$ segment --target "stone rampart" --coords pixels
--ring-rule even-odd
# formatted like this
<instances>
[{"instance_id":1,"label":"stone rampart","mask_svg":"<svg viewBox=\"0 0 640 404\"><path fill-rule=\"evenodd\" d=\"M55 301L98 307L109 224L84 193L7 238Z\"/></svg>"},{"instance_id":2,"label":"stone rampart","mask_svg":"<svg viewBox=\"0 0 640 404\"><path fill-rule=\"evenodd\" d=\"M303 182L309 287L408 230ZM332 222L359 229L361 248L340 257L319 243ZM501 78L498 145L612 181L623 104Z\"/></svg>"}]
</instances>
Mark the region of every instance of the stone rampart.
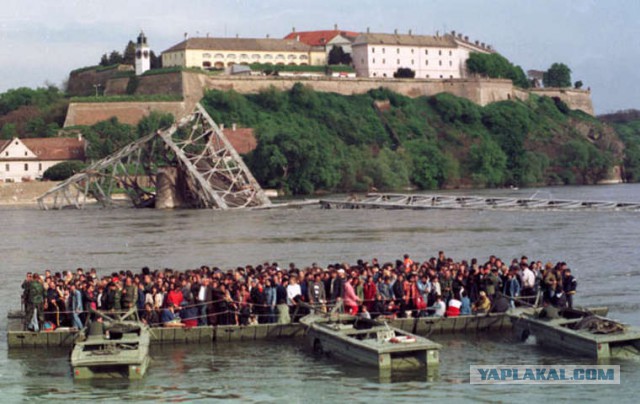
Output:
<instances>
[{"instance_id":1,"label":"stone rampart","mask_svg":"<svg viewBox=\"0 0 640 404\"><path fill-rule=\"evenodd\" d=\"M593 107L589 91L572 89L538 89L524 90L513 86L511 80L474 78L439 80L417 79L343 78L317 77L247 77L213 76L190 72L178 72L164 74L140 76L135 95L174 94L183 96L184 102L163 102L101 103L87 104L71 103L64 126L81 125L89 125L114 116L122 122L136 124L141 117L148 115L152 110L172 113L178 119L191 112L206 90L214 89L224 91L232 90L245 94L257 93L272 86L285 92L299 82L321 92L331 92L344 95L362 94L381 87L409 97L430 96L444 92L448 92L483 106L494 102L515 99L527 100L531 93L552 97L560 97L571 109L580 109L593 116ZM109 92L120 93L127 79L115 78L109 81Z\"/></svg>"},{"instance_id":2,"label":"stone rampart","mask_svg":"<svg viewBox=\"0 0 640 404\"><path fill-rule=\"evenodd\" d=\"M132 66L126 65L119 65L116 67L100 71L98 67L71 72L69 78L67 86L67 93L71 96L92 96L96 94L96 85L99 94L109 94L107 89L109 81L119 77L132 73ZM127 77L123 78L128 81Z\"/></svg>"},{"instance_id":3,"label":"stone rampart","mask_svg":"<svg viewBox=\"0 0 640 404\"><path fill-rule=\"evenodd\" d=\"M173 114L177 118L184 116L192 112L193 106L187 107L186 102L109 102L105 103L70 103L65 121L64 127L80 125L92 125L98 122L115 117L121 122L134 125L138 123L141 118L149 115L152 111L156 111Z\"/></svg>"},{"instance_id":4,"label":"stone rampart","mask_svg":"<svg viewBox=\"0 0 640 404\"><path fill-rule=\"evenodd\" d=\"M592 102L590 90L573 89L569 88L536 88L529 91L533 94L536 94L541 96L556 97L560 98L563 101L572 109L579 109L591 115L594 115L593 105Z\"/></svg>"},{"instance_id":5,"label":"stone rampart","mask_svg":"<svg viewBox=\"0 0 640 404\"><path fill-rule=\"evenodd\" d=\"M249 77L206 76L200 75L204 78L203 84L206 89L229 90L234 90L240 93L256 93L271 86L281 90L289 90L295 83L300 82L320 92L332 92L344 95L362 94L374 89L383 87L400 94L411 97L430 96L443 92L450 92L457 96L463 97L481 105L513 98L514 88L510 80L490 79L462 79L440 80L414 79L401 80L395 79L351 78L277 77L278 78Z\"/></svg>"}]
</instances>

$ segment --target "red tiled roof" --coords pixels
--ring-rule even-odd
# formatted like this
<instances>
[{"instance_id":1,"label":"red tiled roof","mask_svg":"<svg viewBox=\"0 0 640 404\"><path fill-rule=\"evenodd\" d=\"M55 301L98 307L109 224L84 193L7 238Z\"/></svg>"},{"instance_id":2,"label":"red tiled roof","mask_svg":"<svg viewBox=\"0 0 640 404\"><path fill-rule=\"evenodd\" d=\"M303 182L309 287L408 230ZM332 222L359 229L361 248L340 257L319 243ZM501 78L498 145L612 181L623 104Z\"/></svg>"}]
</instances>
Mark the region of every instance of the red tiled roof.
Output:
<instances>
[{"instance_id":1,"label":"red tiled roof","mask_svg":"<svg viewBox=\"0 0 640 404\"><path fill-rule=\"evenodd\" d=\"M5 147L10 143L10 140L0 140L0 152L2 152Z\"/></svg>"},{"instance_id":2,"label":"red tiled roof","mask_svg":"<svg viewBox=\"0 0 640 404\"><path fill-rule=\"evenodd\" d=\"M354 38L361 34L352 31L336 30L320 30L318 31L292 32L287 35L284 39L297 39L301 42L311 46L324 46L338 35Z\"/></svg>"},{"instance_id":3,"label":"red tiled roof","mask_svg":"<svg viewBox=\"0 0 640 404\"><path fill-rule=\"evenodd\" d=\"M37 156L39 160L85 160L85 146L86 142L84 139L72 138L26 138L21 140L27 148L28 148Z\"/></svg>"},{"instance_id":4,"label":"red tiled roof","mask_svg":"<svg viewBox=\"0 0 640 404\"><path fill-rule=\"evenodd\" d=\"M257 146L257 141L254 135L254 132L252 128L237 128L234 130L231 128L224 128L223 132L229 141L239 154L245 154L249 152L254 150Z\"/></svg>"}]
</instances>

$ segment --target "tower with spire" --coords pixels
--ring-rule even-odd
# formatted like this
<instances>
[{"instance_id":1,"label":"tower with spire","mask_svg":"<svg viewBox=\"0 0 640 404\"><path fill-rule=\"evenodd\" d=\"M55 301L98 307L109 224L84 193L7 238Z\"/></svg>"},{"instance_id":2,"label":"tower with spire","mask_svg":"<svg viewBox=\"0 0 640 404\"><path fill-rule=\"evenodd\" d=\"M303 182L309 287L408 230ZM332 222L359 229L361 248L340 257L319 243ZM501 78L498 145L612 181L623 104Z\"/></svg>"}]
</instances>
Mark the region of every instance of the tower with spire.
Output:
<instances>
[{"instance_id":1,"label":"tower with spire","mask_svg":"<svg viewBox=\"0 0 640 404\"><path fill-rule=\"evenodd\" d=\"M142 30L137 39L136 45L135 60L135 75L141 75L145 72L150 69L150 51L149 47L147 43L147 38Z\"/></svg>"}]
</instances>

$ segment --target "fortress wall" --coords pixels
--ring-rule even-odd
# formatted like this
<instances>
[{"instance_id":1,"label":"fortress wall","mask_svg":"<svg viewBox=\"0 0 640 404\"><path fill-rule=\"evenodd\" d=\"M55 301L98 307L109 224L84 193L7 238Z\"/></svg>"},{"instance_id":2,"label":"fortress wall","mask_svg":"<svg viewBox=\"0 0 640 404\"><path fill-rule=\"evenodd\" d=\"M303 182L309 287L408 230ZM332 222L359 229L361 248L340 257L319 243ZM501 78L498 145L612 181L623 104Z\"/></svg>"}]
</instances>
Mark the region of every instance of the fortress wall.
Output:
<instances>
[{"instance_id":1,"label":"fortress wall","mask_svg":"<svg viewBox=\"0 0 640 404\"><path fill-rule=\"evenodd\" d=\"M370 90L382 87L409 97L429 96L444 92L449 92L482 105L497 101L506 100L513 97L513 86L510 80L463 79L443 80L403 80L360 78L350 79L340 78L325 78L291 77L281 78L247 77L204 76L204 84L207 89L215 89L224 91L234 90L240 93L257 93L261 90L273 86L280 90L289 90L295 83L300 82L311 87L317 91L338 93L344 95L363 94Z\"/></svg>"},{"instance_id":2,"label":"fortress wall","mask_svg":"<svg viewBox=\"0 0 640 404\"><path fill-rule=\"evenodd\" d=\"M122 77L118 78L113 78L106 81L104 94L107 96L120 95L126 95L126 92L129 81L129 77Z\"/></svg>"},{"instance_id":3,"label":"fortress wall","mask_svg":"<svg viewBox=\"0 0 640 404\"><path fill-rule=\"evenodd\" d=\"M594 115L594 111L590 91L588 90L573 89L567 88L537 88L529 90L532 94L536 94L541 96L558 97L568 105L572 109L579 109L591 115Z\"/></svg>"},{"instance_id":4,"label":"fortress wall","mask_svg":"<svg viewBox=\"0 0 640 404\"><path fill-rule=\"evenodd\" d=\"M71 96L94 96L96 90L94 85L100 85L99 92L101 93L107 89L108 85L108 81L116 79L115 76L131 71L133 67L126 65L119 65L118 67L111 69L99 71L95 69L86 70L77 72L71 72L67 85L67 93ZM129 80L125 76L124 80Z\"/></svg>"},{"instance_id":5,"label":"fortress wall","mask_svg":"<svg viewBox=\"0 0 640 404\"><path fill-rule=\"evenodd\" d=\"M593 116L593 107L589 91L570 89L538 89L524 90L514 87L510 80L492 79L484 79L416 80L412 79L402 80L361 78L263 77L251 77L209 76L204 74L189 72L178 72L159 75L140 76L136 94L142 95L163 94L181 94L184 98L184 102L161 102L71 103L64 126L83 125L90 125L105 119L115 116L122 122L134 124L153 110L172 113L177 119L192 112L196 104L203 96L205 89L213 89L225 91L232 90L245 94L254 94L271 86L284 91L289 90L297 82L307 85L317 91L330 92L345 95L363 94L370 90L382 87L409 97L430 96L444 92L448 92L483 106L494 102L512 99L526 100L531 93L553 97L560 97L571 109L580 109ZM125 79L118 78L109 80L115 91L122 88Z\"/></svg>"},{"instance_id":6,"label":"fortress wall","mask_svg":"<svg viewBox=\"0 0 640 404\"><path fill-rule=\"evenodd\" d=\"M181 72L176 72L174 73L170 73L150 75L143 75L138 77L139 82L134 95L183 95L183 82Z\"/></svg>"},{"instance_id":7,"label":"fortress wall","mask_svg":"<svg viewBox=\"0 0 640 404\"><path fill-rule=\"evenodd\" d=\"M111 102L107 103L70 103L64 125L64 127L79 125L92 125L98 122L115 117L121 122L134 125L138 123L141 118L149 115L152 111L156 111L173 114L177 118L182 116L191 112L191 109L187 109L184 102Z\"/></svg>"}]
</instances>

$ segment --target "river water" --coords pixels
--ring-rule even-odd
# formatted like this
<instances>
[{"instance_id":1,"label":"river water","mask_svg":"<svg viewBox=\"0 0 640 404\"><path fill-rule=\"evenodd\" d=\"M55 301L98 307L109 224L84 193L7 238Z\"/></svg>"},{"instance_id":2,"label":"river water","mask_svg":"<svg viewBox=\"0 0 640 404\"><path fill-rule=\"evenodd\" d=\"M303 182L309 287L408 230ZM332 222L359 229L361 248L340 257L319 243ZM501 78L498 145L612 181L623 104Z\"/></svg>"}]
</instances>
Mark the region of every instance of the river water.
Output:
<instances>
[{"instance_id":1,"label":"river water","mask_svg":"<svg viewBox=\"0 0 640 404\"><path fill-rule=\"evenodd\" d=\"M58 270L95 267L100 275L123 269L139 270L142 266L184 269L206 265L227 268L276 260L282 267L293 261L300 266L377 258L381 261L395 260L408 252L414 259L428 259L440 250L457 260L475 257L482 261L494 254L506 260L524 255L545 261L567 261L579 283L576 305L608 305L610 316L640 326L640 266L640 212L490 211L408 211L296 209L240 212L135 210L131 209L42 212L31 208L1 207L0 218L4 231L0 244L0 267L2 275L0 318L0 393L4 402L31 399L68 400L123 399L150 400L238 399L245 401L340 402L347 400L373 402L433 400L523 400L557 399L634 401L640 374L640 361L616 361L621 367L621 386L475 386L469 384L469 364L593 364L591 360L543 350L531 342L519 343L506 333L432 338L444 345L438 374L432 378L409 374L381 380L377 372L314 357L291 341L151 348L153 361L145 379L139 382L75 383L71 375L67 351L10 351L6 347L6 310L19 307L20 285L26 271ZM538 191L539 197L640 202L640 185L616 185L612 186L545 188ZM482 191L487 195L510 195L531 196L535 190Z\"/></svg>"}]
</instances>

